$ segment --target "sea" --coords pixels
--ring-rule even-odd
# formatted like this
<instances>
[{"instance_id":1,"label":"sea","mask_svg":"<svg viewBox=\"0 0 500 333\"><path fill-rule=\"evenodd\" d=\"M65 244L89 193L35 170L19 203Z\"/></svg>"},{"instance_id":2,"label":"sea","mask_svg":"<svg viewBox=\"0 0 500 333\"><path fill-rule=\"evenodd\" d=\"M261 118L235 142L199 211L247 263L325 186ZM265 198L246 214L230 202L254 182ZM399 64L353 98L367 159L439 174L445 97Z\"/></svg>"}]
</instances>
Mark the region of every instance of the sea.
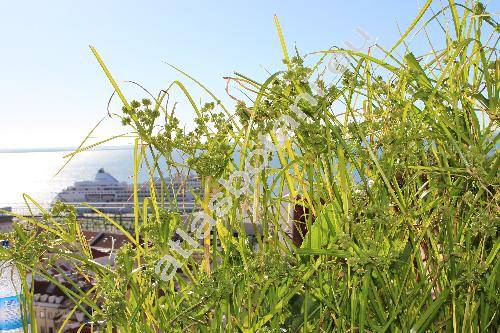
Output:
<instances>
[{"instance_id":1,"label":"sea","mask_svg":"<svg viewBox=\"0 0 500 333\"><path fill-rule=\"evenodd\" d=\"M119 181L133 183L134 151L133 146L122 146L118 147L97 147L96 149L79 152L69 161L67 155L72 153L75 149L63 148L28 150L0 150L0 209L7 207L12 207L14 211L25 211L26 203L24 199L24 194L28 195L43 207L48 208L58 193L67 187L73 185L76 181L93 180L99 169L103 168L107 172L113 176ZM138 181L142 183L149 179L149 172L144 162L139 167ZM160 160L158 163L164 175L168 176L169 172L176 173L173 169L168 170L165 160ZM279 162L275 153L270 163L274 167L279 167ZM174 152L173 158L179 163L184 159ZM239 154L235 152L233 158L239 164ZM151 155L148 154L148 160L151 161ZM271 183L271 179L267 180Z\"/></svg>"},{"instance_id":2,"label":"sea","mask_svg":"<svg viewBox=\"0 0 500 333\"><path fill-rule=\"evenodd\" d=\"M48 151L32 151L26 150L18 151L0 152L0 207L18 207L24 205L23 194L27 194L45 207L48 207L56 195L62 190L77 181L88 180L93 180L98 170L102 168L120 181L132 182L133 170L133 147L118 147L80 152L74 156L68 164L58 173L68 160L67 154L72 152L67 149L55 149ZM147 174L143 168L139 175L139 182L147 180Z\"/></svg>"}]
</instances>

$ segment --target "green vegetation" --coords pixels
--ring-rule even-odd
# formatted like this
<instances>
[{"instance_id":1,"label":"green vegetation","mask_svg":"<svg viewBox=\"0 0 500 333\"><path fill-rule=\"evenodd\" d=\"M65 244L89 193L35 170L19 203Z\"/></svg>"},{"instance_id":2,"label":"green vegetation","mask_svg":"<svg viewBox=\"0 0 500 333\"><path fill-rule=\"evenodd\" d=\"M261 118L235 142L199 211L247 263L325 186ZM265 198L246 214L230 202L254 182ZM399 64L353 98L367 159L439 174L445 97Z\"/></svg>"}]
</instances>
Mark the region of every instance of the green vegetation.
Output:
<instances>
[{"instance_id":1,"label":"green vegetation","mask_svg":"<svg viewBox=\"0 0 500 333\"><path fill-rule=\"evenodd\" d=\"M462 5L450 0L438 11L432 13L429 0L398 42L389 51L376 44L367 52L333 48L306 57L319 59L309 67L298 53L289 57L281 28L275 19L286 69L269 77L263 84L238 73L230 79L241 87L249 102L239 101L233 111L189 75L179 71L182 78L194 82L207 92L208 103L198 106L181 81L175 81L155 98L128 102L95 49L91 48L123 104L122 123L137 132L135 174L141 163L166 180L169 172L158 167L157 158L166 158L173 167L188 167L202 177L205 196L199 198L202 209L216 218L209 208L209 196L221 192L234 203L226 215L218 219L212 235L185 260L167 245L177 227L190 230L180 222L179 214L166 211L157 203L160 193L143 203L136 202L134 232L128 235L131 244L119 250L115 269L95 264L81 234L78 219L70 207L58 206L42 220L25 218L25 224L17 224L11 236L12 249L2 255L12 257L22 270L45 275L58 258L71 263L85 275L95 275L94 289L68 291L79 311L86 311L105 331L134 332L435 332L495 332L499 324L499 312L498 165L498 84L500 64L497 58L498 25L479 1ZM264 147L258 133L271 135L276 163L256 173L249 190L236 198L217 181L264 159L250 153ZM307 218L308 232L300 249L294 247L284 227L290 225L285 208L296 203L311 209ZM166 102L173 89L180 89L196 112L195 130L186 132ZM169 281L161 281L154 267L165 254L171 254L183 263L182 272ZM346 71L331 85L323 70L333 54L343 54L349 60ZM291 116L299 125L282 146L272 126L281 115ZM255 248L248 242L240 223L257 220L263 227ZM428 37L429 54L413 54L407 43L415 34ZM292 111L296 99L302 92L312 95L315 101L301 99L297 106L306 116L305 121ZM171 157L182 151L185 165ZM33 296L26 292L28 312ZM427 34L430 26L441 34ZM41 264L40 256L53 258ZM312 81L324 92L313 89ZM51 215L66 216L61 221Z\"/></svg>"}]
</instances>

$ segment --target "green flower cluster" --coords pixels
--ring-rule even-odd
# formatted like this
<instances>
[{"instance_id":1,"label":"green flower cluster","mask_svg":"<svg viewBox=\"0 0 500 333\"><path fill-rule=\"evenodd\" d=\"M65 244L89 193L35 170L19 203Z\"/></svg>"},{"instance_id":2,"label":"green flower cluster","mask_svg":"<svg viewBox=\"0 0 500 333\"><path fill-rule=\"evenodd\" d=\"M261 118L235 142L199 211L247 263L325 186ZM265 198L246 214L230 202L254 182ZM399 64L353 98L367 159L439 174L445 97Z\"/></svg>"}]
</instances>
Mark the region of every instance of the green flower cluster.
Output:
<instances>
[{"instance_id":1,"label":"green flower cluster","mask_svg":"<svg viewBox=\"0 0 500 333\"><path fill-rule=\"evenodd\" d=\"M130 105L130 109L126 107L123 107L122 110L125 115L122 119L122 124L125 126L131 125L132 122L137 128L144 129L150 134L157 119L160 115L159 109L155 108L151 108L152 103L150 99L145 98L140 102L135 100L131 101Z\"/></svg>"}]
</instances>

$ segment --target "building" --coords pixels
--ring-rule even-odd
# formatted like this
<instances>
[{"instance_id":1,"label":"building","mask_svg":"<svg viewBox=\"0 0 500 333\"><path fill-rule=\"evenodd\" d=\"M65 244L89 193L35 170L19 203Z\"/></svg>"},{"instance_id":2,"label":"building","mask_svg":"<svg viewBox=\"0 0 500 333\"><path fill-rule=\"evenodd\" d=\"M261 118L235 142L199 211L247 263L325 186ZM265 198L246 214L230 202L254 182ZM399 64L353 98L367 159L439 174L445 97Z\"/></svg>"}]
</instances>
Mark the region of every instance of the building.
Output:
<instances>
[{"instance_id":1,"label":"building","mask_svg":"<svg viewBox=\"0 0 500 333\"><path fill-rule=\"evenodd\" d=\"M53 283L36 275L34 283L34 306L37 328L39 333L54 333L58 331L72 310L75 304L61 289ZM115 256L114 252L127 243L128 241L127 237L120 234L103 232L83 231L84 236L87 240L89 246L94 259L101 264L113 266ZM88 319L83 311L76 310L71 316L65 326L64 333L75 332L90 332L90 329L86 326ZM85 291L89 290L92 286L93 281L89 281L75 272L70 264L62 262L58 262L57 267L67 276L71 277L73 284L77 285L81 290ZM64 286L70 290L77 290L56 270L49 272L51 276ZM83 330L79 330L83 325Z\"/></svg>"},{"instance_id":2,"label":"building","mask_svg":"<svg viewBox=\"0 0 500 333\"><path fill-rule=\"evenodd\" d=\"M35 292L33 297L37 328L39 333L53 333L57 332L70 313L74 305L74 304L65 294L60 288L51 282L39 279L35 279L34 284ZM72 324L81 325L85 324L85 316L83 312L79 311L75 311L71 316L68 322ZM73 288L67 283L63 285L69 289ZM83 289L88 289L88 287Z\"/></svg>"},{"instance_id":3,"label":"building","mask_svg":"<svg viewBox=\"0 0 500 333\"><path fill-rule=\"evenodd\" d=\"M9 212L13 211L11 207L0 207L0 233L3 233L11 231L12 227L12 223L13 217L7 212Z\"/></svg>"}]
</instances>

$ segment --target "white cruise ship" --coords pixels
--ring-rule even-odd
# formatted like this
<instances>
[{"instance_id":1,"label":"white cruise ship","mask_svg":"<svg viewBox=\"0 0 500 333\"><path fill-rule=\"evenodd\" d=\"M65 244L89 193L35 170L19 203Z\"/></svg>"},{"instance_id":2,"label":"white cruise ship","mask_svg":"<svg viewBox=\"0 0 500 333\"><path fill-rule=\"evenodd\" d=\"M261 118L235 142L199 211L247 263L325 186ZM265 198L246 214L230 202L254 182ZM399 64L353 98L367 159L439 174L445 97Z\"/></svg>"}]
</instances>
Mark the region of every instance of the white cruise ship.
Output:
<instances>
[{"instance_id":1,"label":"white cruise ship","mask_svg":"<svg viewBox=\"0 0 500 333\"><path fill-rule=\"evenodd\" d=\"M89 212L92 210L80 204L86 203L104 212L111 213L128 213L133 211L133 185L126 182L120 182L102 168L96 173L95 180L75 182L73 186L68 187L55 196L54 202L58 201L67 203L74 204L79 212ZM174 209L178 209L184 211L193 211L195 204L195 194L200 193L201 183L198 177L188 177L177 175L172 179L166 180L166 185L168 189L163 189L165 206ZM139 201L141 204L145 198L151 198L150 183L139 184L137 193ZM155 191L158 200L161 193L161 182L155 182ZM175 195L176 200L173 199Z\"/></svg>"}]
</instances>

